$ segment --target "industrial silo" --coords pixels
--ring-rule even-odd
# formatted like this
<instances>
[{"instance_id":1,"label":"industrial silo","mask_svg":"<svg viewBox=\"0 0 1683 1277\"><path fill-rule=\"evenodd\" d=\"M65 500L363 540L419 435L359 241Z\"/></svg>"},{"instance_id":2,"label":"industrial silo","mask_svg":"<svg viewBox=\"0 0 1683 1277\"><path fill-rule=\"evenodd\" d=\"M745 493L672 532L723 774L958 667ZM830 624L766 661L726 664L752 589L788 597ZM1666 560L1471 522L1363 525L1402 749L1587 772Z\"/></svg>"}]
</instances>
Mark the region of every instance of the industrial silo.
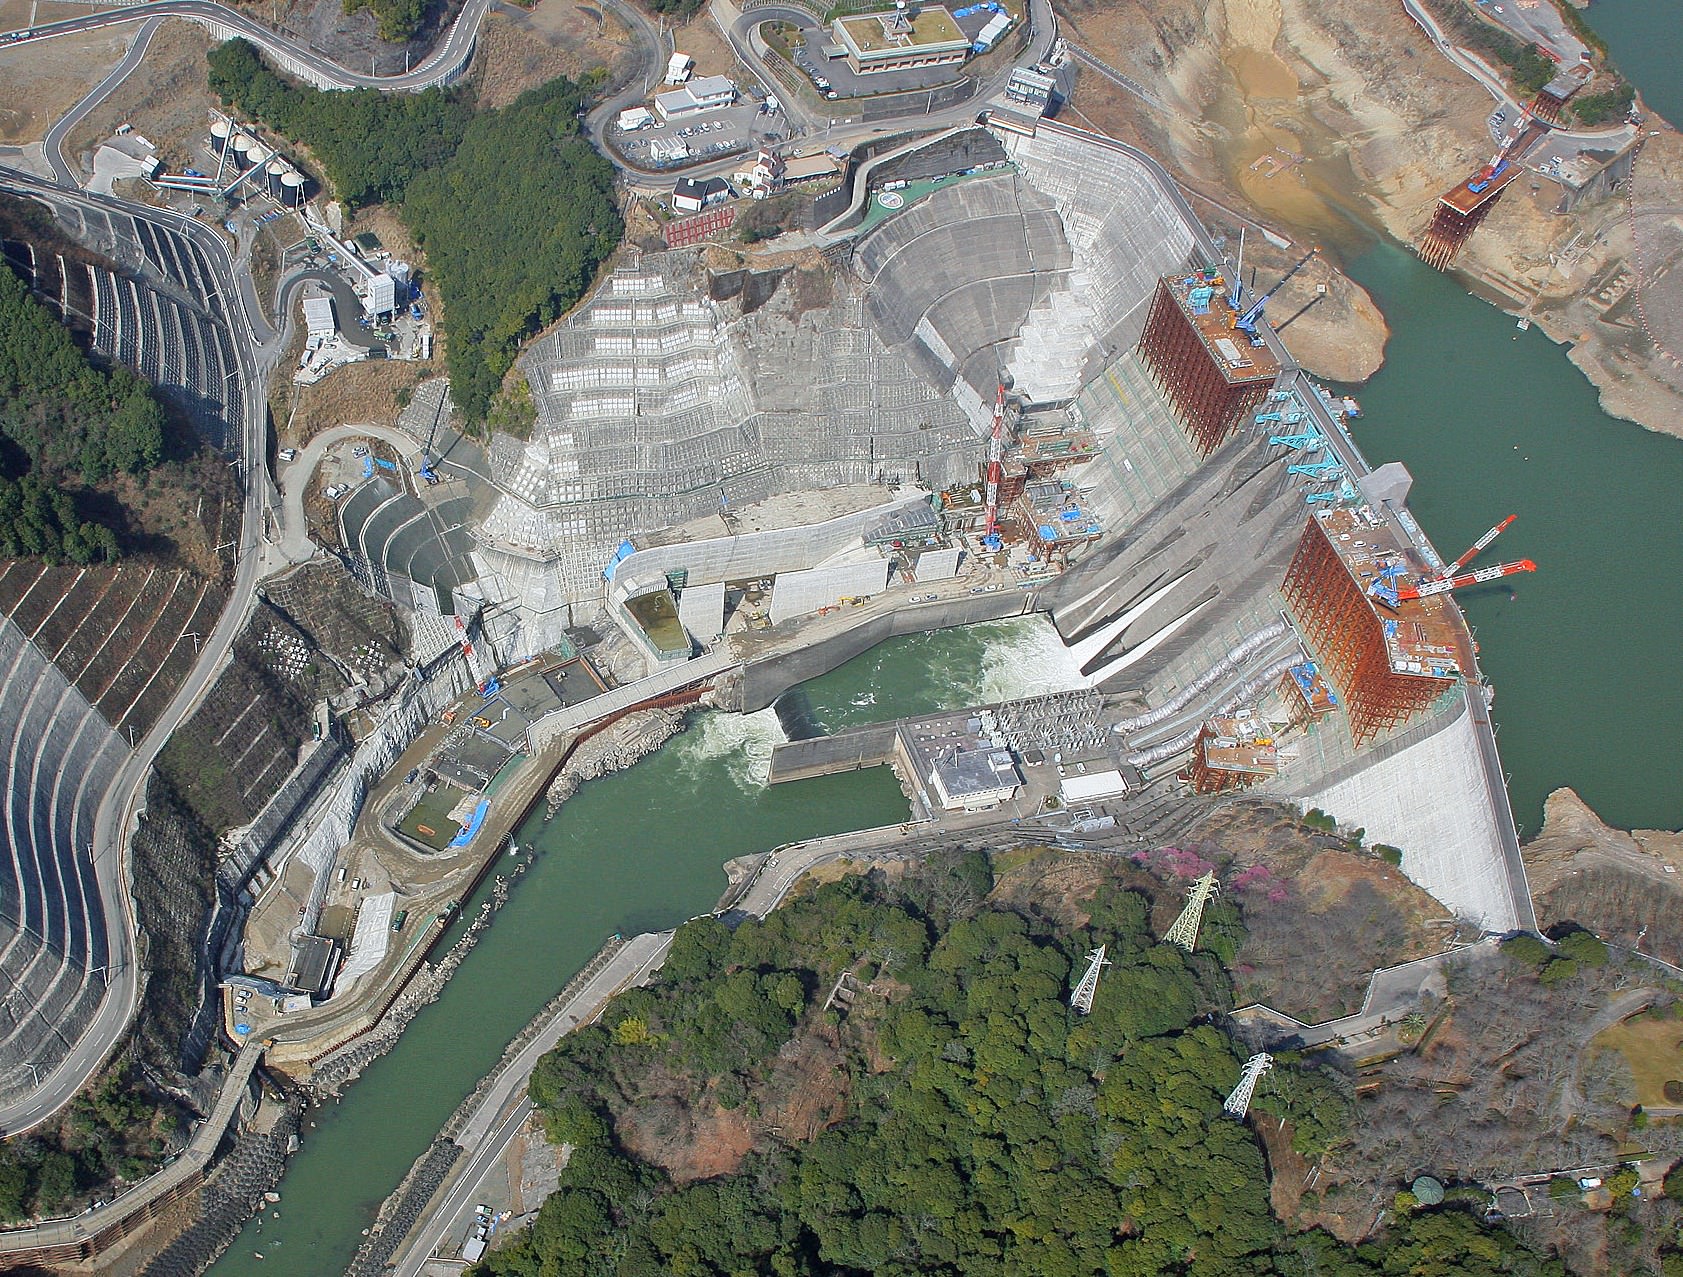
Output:
<instances>
[{"instance_id":1,"label":"industrial silo","mask_svg":"<svg viewBox=\"0 0 1683 1277\"><path fill-rule=\"evenodd\" d=\"M286 207L301 208L305 201L305 177L295 169L289 168L281 177L281 201Z\"/></svg>"},{"instance_id":2,"label":"industrial silo","mask_svg":"<svg viewBox=\"0 0 1683 1277\"><path fill-rule=\"evenodd\" d=\"M232 143L233 157L236 166L241 172L250 167L261 154L255 139L243 132L236 132Z\"/></svg>"},{"instance_id":3,"label":"industrial silo","mask_svg":"<svg viewBox=\"0 0 1683 1277\"><path fill-rule=\"evenodd\" d=\"M232 130L232 124L227 120L219 117L211 124L209 139L209 146L212 153L219 157L223 155L227 147Z\"/></svg>"},{"instance_id":4,"label":"industrial silo","mask_svg":"<svg viewBox=\"0 0 1683 1277\"><path fill-rule=\"evenodd\" d=\"M408 286L411 276L411 268L408 262L392 259L387 263L387 272L399 287L400 292Z\"/></svg>"},{"instance_id":5,"label":"industrial silo","mask_svg":"<svg viewBox=\"0 0 1683 1277\"><path fill-rule=\"evenodd\" d=\"M277 157L269 161L266 167L266 188L269 195L272 199L280 200L282 193L283 179L286 173L291 171L290 165L283 159Z\"/></svg>"}]
</instances>

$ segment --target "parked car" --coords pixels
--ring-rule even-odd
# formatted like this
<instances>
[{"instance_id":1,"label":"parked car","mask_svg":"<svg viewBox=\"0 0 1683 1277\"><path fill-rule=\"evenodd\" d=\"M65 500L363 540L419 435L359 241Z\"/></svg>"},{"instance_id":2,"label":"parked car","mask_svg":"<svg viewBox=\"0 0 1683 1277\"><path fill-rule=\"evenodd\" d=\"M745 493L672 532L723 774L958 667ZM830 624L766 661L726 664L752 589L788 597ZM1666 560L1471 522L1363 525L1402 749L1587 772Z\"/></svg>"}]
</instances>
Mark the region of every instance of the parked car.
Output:
<instances>
[{"instance_id":1,"label":"parked car","mask_svg":"<svg viewBox=\"0 0 1683 1277\"><path fill-rule=\"evenodd\" d=\"M281 462L292 462L296 457L298 451L294 448L288 447L280 450L278 455Z\"/></svg>"}]
</instances>

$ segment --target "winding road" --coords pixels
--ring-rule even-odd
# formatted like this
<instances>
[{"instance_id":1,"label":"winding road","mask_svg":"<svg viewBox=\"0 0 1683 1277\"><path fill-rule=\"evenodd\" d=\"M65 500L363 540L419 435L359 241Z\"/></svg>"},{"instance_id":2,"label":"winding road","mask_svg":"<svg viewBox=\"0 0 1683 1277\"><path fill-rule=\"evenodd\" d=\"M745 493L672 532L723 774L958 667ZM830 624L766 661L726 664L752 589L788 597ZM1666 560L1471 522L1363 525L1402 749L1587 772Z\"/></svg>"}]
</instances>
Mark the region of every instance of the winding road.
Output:
<instances>
[{"instance_id":1,"label":"winding road","mask_svg":"<svg viewBox=\"0 0 1683 1277\"><path fill-rule=\"evenodd\" d=\"M152 763L177 728L197 706L223 666L251 605L262 562L260 535L272 489L263 461L267 437L264 379L254 351L256 331L247 312L245 342L233 342L246 398L241 470L247 497L231 598L203 645L199 659L167 708L125 760L96 813L92 859L105 908L109 962L106 997L69 1054L28 1097L0 1109L0 1130L11 1136L40 1124L69 1102L125 1032L133 1015L138 989L134 949L135 924L128 860L129 838L144 807ZM0 192L38 199L75 218L91 211L119 213L188 235L205 251L225 311L245 307L235 267L221 236L187 217L122 200L63 189L30 175L0 167Z\"/></svg>"},{"instance_id":2,"label":"winding road","mask_svg":"<svg viewBox=\"0 0 1683 1277\"><path fill-rule=\"evenodd\" d=\"M316 49L278 33L242 13L212 0L152 0L31 28L5 47L14 48L59 36L89 32L121 24L166 17L181 17L205 27L217 38L242 37L261 49L284 69L323 89L371 88L386 91L418 91L449 84L464 73L471 58L481 23L493 0L468 0L439 44L419 65L397 76L373 76L349 70Z\"/></svg>"}]
</instances>

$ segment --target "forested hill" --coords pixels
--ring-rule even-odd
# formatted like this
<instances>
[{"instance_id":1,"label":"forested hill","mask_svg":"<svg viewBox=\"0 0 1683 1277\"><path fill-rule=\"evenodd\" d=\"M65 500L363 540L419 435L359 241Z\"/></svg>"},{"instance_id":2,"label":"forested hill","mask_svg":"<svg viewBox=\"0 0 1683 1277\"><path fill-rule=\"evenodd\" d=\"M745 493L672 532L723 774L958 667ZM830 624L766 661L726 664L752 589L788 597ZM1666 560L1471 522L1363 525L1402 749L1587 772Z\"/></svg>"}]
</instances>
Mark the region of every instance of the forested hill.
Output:
<instances>
[{"instance_id":1,"label":"forested hill","mask_svg":"<svg viewBox=\"0 0 1683 1277\"><path fill-rule=\"evenodd\" d=\"M613 192L613 167L587 142L579 123L588 88L559 77L495 111L473 111L470 89L432 90L416 95L325 91L297 87L268 69L251 45L236 39L210 51L210 85L226 104L310 149L337 196L353 207L375 203L397 204L427 256L426 267L440 287L452 397L474 422L482 420L521 342L570 308L591 284L598 266L617 247L623 227Z\"/></svg>"},{"instance_id":2,"label":"forested hill","mask_svg":"<svg viewBox=\"0 0 1683 1277\"><path fill-rule=\"evenodd\" d=\"M530 1087L553 1140L572 1146L559 1185L530 1228L474 1269L476 1274L799 1275L1185 1274L1189 1277L1363 1277L1370 1274L1551 1277L1564 1271L1458 1208L1414 1213L1358 1249L1318 1231L1288 1235L1271 1214L1267 1164L1250 1127L1222 1117L1222 1098L1240 1074L1242 1052L1212 1021L1228 1005L1229 983L1216 960L1154 943L1144 897L1111 887L1081 905L1091 921L1075 929L989 902L989 862L977 854L913 868L900 883L858 878L826 886L732 932L711 918L681 928L655 986L620 995L597 1024L571 1035L537 1067ZM1340 1137L1350 1106L1344 1082L1284 1061L1252 1110L1295 1123L1297 1149L1316 1157ZM1111 954L1091 1016L1073 1017L1066 1003L1087 951L1102 942Z\"/></svg>"},{"instance_id":3,"label":"forested hill","mask_svg":"<svg viewBox=\"0 0 1683 1277\"><path fill-rule=\"evenodd\" d=\"M104 371L91 365L65 326L30 296L27 287L11 270L0 264L0 436L0 556L36 555L83 564L117 557L117 535L109 525L81 518L67 484L99 482L121 472L137 474L157 465L163 456L166 417L148 385L121 366Z\"/></svg>"}]
</instances>

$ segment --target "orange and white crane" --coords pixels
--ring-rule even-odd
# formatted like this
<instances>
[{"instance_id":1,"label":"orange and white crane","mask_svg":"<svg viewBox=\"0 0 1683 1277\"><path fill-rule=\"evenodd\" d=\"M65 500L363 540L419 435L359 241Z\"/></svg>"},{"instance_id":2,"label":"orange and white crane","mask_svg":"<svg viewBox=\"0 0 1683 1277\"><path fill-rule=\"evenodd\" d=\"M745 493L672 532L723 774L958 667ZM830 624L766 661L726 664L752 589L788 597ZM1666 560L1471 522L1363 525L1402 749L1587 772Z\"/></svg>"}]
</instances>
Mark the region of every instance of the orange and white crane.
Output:
<instances>
[{"instance_id":1,"label":"orange and white crane","mask_svg":"<svg viewBox=\"0 0 1683 1277\"><path fill-rule=\"evenodd\" d=\"M990 549L998 548L997 526L998 522L998 498L1002 473L1005 387L1003 383L998 383L985 481L986 511L987 515L983 543Z\"/></svg>"},{"instance_id":2,"label":"orange and white crane","mask_svg":"<svg viewBox=\"0 0 1683 1277\"><path fill-rule=\"evenodd\" d=\"M1474 572L1422 581L1414 585L1402 585L1396 588L1397 598L1401 601L1423 598L1452 591L1469 585L1503 578L1517 574L1535 572L1538 568L1532 560L1520 560L1479 569Z\"/></svg>"},{"instance_id":3,"label":"orange and white crane","mask_svg":"<svg viewBox=\"0 0 1683 1277\"><path fill-rule=\"evenodd\" d=\"M1474 558L1486 548L1517 519L1517 515L1510 515L1501 522L1490 529L1482 536L1458 559L1440 575L1448 578L1458 573Z\"/></svg>"},{"instance_id":4,"label":"orange and white crane","mask_svg":"<svg viewBox=\"0 0 1683 1277\"><path fill-rule=\"evenodd\" d=\"M1517 515L1511 515L1485 533L1464 554L1435 575L1411 584L1397 582L1405 570L1399 560L1381 569L1367 593L1393 612L1402 601L1416 600L1445 593L1471 585L1538 570L1535 563L1528 559L1486 567L1467 573L1461 571L1517 519Z\"/></svg>"}]
</instances>

